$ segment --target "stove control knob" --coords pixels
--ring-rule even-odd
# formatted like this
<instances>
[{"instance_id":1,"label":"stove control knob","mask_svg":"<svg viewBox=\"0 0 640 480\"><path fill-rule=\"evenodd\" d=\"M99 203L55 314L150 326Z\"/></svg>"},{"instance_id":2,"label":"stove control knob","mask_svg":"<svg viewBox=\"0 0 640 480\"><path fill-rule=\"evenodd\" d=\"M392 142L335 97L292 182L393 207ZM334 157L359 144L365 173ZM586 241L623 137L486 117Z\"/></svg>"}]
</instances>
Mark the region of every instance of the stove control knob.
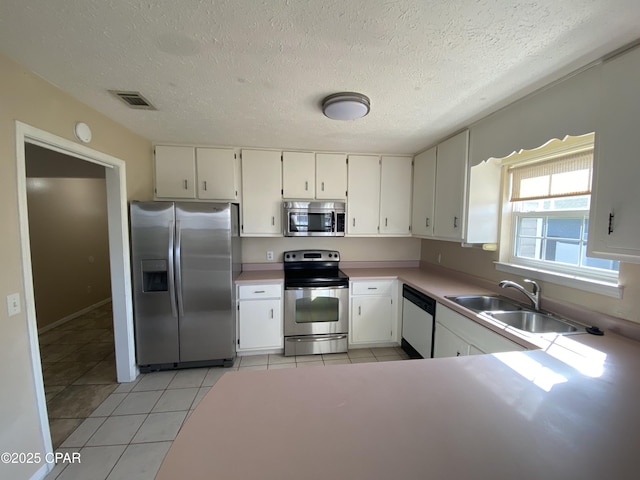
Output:
<instances>
[{"instance_id":1,"label":"stove control knob","mask_svg":"<svg viewBox=\"0 0 640 480\"><path fill-rule=\"evenodd\" d=\"M297 256L294 254L292 254L292 258L295 258Z\"/></svg>"},{"instance_id":2,"label":"stove control knob","mask_svg":"<svg viewBox=\"0 0 640 480\"><path fill-rule=\"evenodd\" d=\"M331 252L330 254L329 252L328 257L331 258L332 256Z\"/></svg>"},{"instance_id":3,"label":"stove control knob","mask_svg":"<svg viewBox=\"0 0 640 480\"><path fill-rule=\"evenodd\" d=\"M290 255L288 254L287 253L285 257L287 258L290 258Z\"/></svg>"}]
</instances>

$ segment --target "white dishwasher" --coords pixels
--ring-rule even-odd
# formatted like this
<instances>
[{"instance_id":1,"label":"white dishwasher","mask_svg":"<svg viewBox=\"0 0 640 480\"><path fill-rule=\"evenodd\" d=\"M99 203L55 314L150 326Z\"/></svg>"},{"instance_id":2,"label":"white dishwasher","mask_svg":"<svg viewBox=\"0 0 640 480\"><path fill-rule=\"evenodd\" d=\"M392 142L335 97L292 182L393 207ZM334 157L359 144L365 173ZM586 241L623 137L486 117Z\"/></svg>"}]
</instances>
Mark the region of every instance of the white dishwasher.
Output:
<instances>
[{"instance_id":1,"label":"white dishwasher","mask_svg":"<svg viewBox=\"0 0 640 480\"><path fill-rule=\"evenodd\" d=\"M408 354L410 358L433 358L433 331L436 301L408 285L404 284L403 289L402 326L402 338L401 345L404 351Z\"/></svg>"}]
</instances>

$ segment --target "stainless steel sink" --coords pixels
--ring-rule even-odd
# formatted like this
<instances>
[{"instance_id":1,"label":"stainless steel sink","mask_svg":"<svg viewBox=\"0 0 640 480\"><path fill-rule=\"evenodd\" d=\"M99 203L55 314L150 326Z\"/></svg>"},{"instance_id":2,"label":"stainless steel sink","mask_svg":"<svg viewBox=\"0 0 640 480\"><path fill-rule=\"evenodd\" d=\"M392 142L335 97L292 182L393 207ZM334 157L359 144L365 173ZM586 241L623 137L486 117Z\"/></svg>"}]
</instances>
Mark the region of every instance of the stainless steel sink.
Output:
<instances>
[{"instance_id":1,"label":"stainless steel sink","mask_svg":"<svg viewBox=\"0 0 640 480\"><path fill-rule=\"evenodd\" d=\"M462 295L445 297L475 312L489 317L503 324L522 331L536 334L551 333L565 334L580 333L584 330L581 326L546 312L536 311L519 304L511 299L496 295Z\"/></svg>"},{"instance_id":2,"label":"stainless steel sink","mask_svg":"<svg viewBox=\"0 0 640 480\"><path fill-rule=\"evenodd\" d=\"M448 296L447 298L452 300L462 306L476 312L491 311L519 311L524 308L511 300L501 296L481 295L462 295L460 296Z\"/></svg>"},{"instance_id":3,"label":"stainless steel sink","mask_svg":"<svg viewBox=\"0 0 640 480\"><path fill-rule=\"evenodd\" d=\"M485 311L484 313L490 316L496 320L519 330L532 333L567 333L578 332L580 327L547 313L524 310L520 311Z\"/></svg>"}]
</instances>

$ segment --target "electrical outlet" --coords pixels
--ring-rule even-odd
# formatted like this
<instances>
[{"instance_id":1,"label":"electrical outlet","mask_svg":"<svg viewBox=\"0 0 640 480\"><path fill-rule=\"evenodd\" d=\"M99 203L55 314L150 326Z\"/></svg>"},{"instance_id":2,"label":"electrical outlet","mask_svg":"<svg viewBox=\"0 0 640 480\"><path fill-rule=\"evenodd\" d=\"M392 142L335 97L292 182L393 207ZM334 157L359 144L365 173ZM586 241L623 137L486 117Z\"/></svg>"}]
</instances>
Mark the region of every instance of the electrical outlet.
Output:
<instances>
[{"instance_id":1,"label":"electrical outlet","mask_svg":"<svg viewBox=\"0 0 640 480\"><path fill-rule=\"evenodd\" d=\"M21 310L20 305L20 298L19 293L15 293L7 296L7 303L8 315L11 316L19 314Z\"/></svg>"},{"instance_id":2,"label":"electrical outlet","mask_svg":"<svg viewBox=\"0 0 640 480\"><path fill-rule=\"evenodd\" d=\"M274 259L274 252L272 251L267 251L266 254L266 259L270 261L273 261Z\"/></svg>"}]
</instances>

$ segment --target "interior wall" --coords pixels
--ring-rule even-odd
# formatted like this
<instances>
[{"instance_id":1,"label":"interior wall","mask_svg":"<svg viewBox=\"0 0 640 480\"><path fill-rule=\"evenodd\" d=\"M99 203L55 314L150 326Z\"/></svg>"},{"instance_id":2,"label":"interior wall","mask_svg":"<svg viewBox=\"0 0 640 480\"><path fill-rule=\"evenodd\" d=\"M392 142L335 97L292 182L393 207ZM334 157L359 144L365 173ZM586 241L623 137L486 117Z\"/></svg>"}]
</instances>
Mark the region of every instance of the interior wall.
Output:
<instances>
[{"instance_id":1,"label":"interior wall","mask_svg":"<svg viewBox=\"0 0 640 480\"><path fill-rule=\"evenodd\" d=\"M418 261L420 257L420 240L415 238L358 238L354 237L320 238L313 237L305 238L296 238L292 237L284 238L253 238L243 237L242 242L242 263L267 263L266 256L267 251L274 251L274 263L283 261L282 253L287 250L310 249L320 249L339 250L341 257L341 261Z\"/></svg>"},{"instance_id":2,"label":"interior wall","mask_svg":"<svg viewBox=\"0 0 640 480\"><path fill-rule=\"evenodd\" d=\"M640 265L625 263L620 263L619 283L624 286L623 299L618 299L583 291L547 282L538 282L542 289L543 303L545 297L577 305L598 312L640 323ZM492 281L496 284L501 280L506 279L521 282L524 278L496 270L494 262L498 260L498 252L485 251L477 247L471 248L462 247L459 243L433 240L422 240L421 251L421 260Z\"/></svg>"},{"instance_id":3,"label":"interior wall","mask_svg":"<svg viewBox=\"0 0 640 480\"><path fill-rule=\"evenodd\" d=\"M104 300L111 297L107 215L106 182L104 178L27 178L27 194L32 265L38 330Z\"/></svg>"},{"instance_id":4,"label":"interior wall","mask_svg":"<svg viewBox=\"0 0 640 480\"><path fill-rule=\"evenodd\" d=\"M3 387L0 391L0 452L44 452L44 440L40 427L27 322L24 305L24 296L19 227L16 158L16 120L75 142L73 129L76 122L83 121L91 127L94 136L88 147L126 161L127 191L129 199L151 200L153 190L152 147L150 142L85 105L0 54L0 217L4 221L0 238L0 299L4 305L8 295L16 293L20 295L21 312L9 318L7 308L0 308L0 383ZM42 465L34 464L2 464L2 476L8 478L30 478Z\"/></svg>"}]
</instances>

